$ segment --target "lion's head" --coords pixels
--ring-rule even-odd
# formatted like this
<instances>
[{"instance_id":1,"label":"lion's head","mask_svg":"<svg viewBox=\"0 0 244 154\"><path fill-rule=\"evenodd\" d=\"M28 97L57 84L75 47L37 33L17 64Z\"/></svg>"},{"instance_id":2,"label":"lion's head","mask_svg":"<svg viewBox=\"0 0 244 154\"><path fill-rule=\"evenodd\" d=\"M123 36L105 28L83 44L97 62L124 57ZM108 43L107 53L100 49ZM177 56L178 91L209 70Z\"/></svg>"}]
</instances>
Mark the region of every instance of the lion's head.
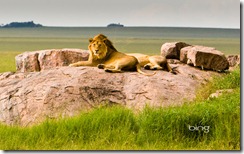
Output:
<instances>
[{"instance_id":1,"label":"lion's head","mask_svg":"<svg viewBox=\"0 0 244 154\"><path fill-rule=\"evenodd\" d=\"M98 59L102 59L106 57L104 56L106 56L109 49L112 49L113 51L117 51L114 47L112 43L108 38L107 40L107 37L102 34L100 34L98 35L93 38L89 39L89 43L90 42L88 47L91 52L92 52L93 56L95 56L94 58L96 57Z\"/></svg>"},{"instance_id":2,"label":"lion's head","mask_svg":"<svg viewBox=\"0 0 244 154\"><path fill-rule=\"evenodd\" d=\"M102 40L92 40L89 45L89 47L88 45L90 51L92 52L93 56L95 56L94 58L96 57L98 59L102 59L106 56L108 49L107 51L107 47L104 41Z\"/></svg>"}]
</instances>

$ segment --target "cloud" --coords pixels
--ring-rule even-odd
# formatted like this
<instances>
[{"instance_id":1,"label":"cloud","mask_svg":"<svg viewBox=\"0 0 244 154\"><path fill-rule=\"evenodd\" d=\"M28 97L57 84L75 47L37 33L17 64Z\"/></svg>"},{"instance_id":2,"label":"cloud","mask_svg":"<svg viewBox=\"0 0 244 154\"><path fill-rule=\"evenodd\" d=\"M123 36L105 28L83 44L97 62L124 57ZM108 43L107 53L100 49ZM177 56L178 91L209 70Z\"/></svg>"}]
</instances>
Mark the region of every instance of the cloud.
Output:
<instances>
[{"instance_id":1,"label":"cloud","mask_svg":"<svg viewBox=\"0 0 244 154\"><path fill-rule=\"evenodd\" d=\"M132 25L142 25L144 24L154 26L152 25L163 26L177 26L200 27L238 27L240 24L240 8L239 10L240 5L238 1L230 0L187 0L177 0L179 1L173 0L163 0L161 3L152 1L153 2L140 8L136 8L133 12L132 11L126 20L125 18L125 22Z\"/></svg>"}]
</instances>

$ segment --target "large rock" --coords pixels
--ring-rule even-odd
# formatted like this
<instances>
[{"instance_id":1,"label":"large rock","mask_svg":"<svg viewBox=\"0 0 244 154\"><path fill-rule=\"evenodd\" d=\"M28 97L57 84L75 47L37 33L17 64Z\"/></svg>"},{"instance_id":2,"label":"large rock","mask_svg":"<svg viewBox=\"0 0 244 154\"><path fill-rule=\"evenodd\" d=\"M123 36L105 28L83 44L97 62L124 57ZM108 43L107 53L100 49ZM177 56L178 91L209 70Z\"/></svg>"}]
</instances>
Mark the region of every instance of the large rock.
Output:
<instances>
[{"instance_id":1,"label":"large rock","mask_svg":"<svg viewBox=\"0 0 244 154\"><path fill-rule=\"evenodd\" d=\"M52 49L48 50L43 50L31 52L26 52L15 57L17 71L22 72L34 72L52 68L58 66L67 66L71 63L88 59L89 53L87 50L75 49Z\"/></svg>"},{"instance_id":2,"label":"large rock","mask_svg":"<svg viewBox=\"0 0 244 154\"><path fill-rule=\"evenodd\" d=\"M180 51L180 59L178 59L182 62L187 64L187 61L189 64L190 60L188 58L188 52L190 52L195 49L199 49L199 47L201 51L207 51L214 50L216 49L212 47L200 46L189 46L182 48Z\"/></svg>"},{"instance_id":3,"label":"large rock","mask_svg":"<svg viewBox=\"0 0 244 154\"><path fill-rule=\"evenodd\" d=\"M216 48L201 46L187 46L189 47L182 48L180 52L180 61L196 67L200 67L203 69L208 69L217 71L221 71L225 70L229 68L229 63L226 57L222 52L215 49Z\"/></svg>"},{"instance_id":4,"label":"large rock","mask_svg":"<svg viewBox=\"0 0 244 154\"><path fill-rule=\"evenodd\" d=\"M218 73L211 71L203 71L187 65L171 64L173 66L171 67L178 66L179 75L174 75L165 71L157 71L157 74L153 76L145 76L136 72L114 73L108 73L95 67L57 67L47 70L43 70L39 72L11 73L9 72L0 74L0 122L11 125L15 124L25 126L41 122L47 118L57 118L77 115L83 110L88 110L101 105L118 104L125 106L134 110L140 110L148 104L149 106L160 107L158 106L164 107L172 105L180 105L187 100L191 100L195 98L195 92L196 88L205 84L212 75Z\"/></svg>"},{"instance_id":5,"label":"large rock","mask_svg":"<svg viewBox=\"0 0 244 154\"><path fill-rule=\"evenodd\" d=\"M164 43L161 47L161 55L166 57L168 59L179 59L180 55L180 50L185 47L190 45L183 42L170 42L168 43Z\"/></svg>"}]
</instances>

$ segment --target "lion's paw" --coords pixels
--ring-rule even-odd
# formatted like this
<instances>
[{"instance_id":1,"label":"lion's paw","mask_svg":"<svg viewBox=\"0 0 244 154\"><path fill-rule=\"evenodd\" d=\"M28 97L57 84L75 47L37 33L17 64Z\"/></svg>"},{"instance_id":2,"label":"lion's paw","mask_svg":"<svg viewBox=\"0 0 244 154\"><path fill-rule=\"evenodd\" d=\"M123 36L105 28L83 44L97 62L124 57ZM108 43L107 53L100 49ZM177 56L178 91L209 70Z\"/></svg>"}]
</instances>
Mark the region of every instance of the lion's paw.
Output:
<instances>
[{"instance_id":1,"label":"lion's paw","mask_svg":"<svg viewBox=\"0 0 244 154\"><path fill-rule=\"evenodd\" d=\"M96 66L100 69L104 69L105 65L103 64L99 64Z\"/></svg>"},{"instance_id":2,"label":"lion's paw","mask_svg":"<svg viewBox=\"0 0 244 154\"><path fill-rule=\"evenodd\" d=\"M146 65L145 64L144 69L150 70L151 69L150 65Z\"/></svg>"},{"instance_id":3,"label":"lion's paw","mask_svg":"<svg viewBox=\"0 0 244 154\"><path fill-rule=\"evenodd\" d=\"M76 65L72 64L69 64L69 67L74 67Z\"/></svg>"}]
</instances>

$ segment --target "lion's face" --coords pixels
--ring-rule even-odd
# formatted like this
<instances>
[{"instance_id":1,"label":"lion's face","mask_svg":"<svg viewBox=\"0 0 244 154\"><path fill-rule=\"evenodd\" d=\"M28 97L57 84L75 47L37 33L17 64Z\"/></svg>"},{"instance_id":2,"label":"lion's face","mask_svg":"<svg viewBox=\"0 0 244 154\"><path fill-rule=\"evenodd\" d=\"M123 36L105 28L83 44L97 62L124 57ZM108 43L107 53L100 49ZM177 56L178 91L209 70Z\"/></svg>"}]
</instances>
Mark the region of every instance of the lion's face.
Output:
<instances>
[{"instance_id":1,"label":"lion's face","mask_svg":"<svg viewBox=\"0 0 244 154\"><path fill-rule=\"evenodd\" d=\"M105 41L99 40L90 40L90 43L88 47L90 51L91 51L93 55L97 57L97 59L101 59L105 58L105 57L107 53L107 47L105 43L103 42Z\"/></svg>"}]
</instances>

